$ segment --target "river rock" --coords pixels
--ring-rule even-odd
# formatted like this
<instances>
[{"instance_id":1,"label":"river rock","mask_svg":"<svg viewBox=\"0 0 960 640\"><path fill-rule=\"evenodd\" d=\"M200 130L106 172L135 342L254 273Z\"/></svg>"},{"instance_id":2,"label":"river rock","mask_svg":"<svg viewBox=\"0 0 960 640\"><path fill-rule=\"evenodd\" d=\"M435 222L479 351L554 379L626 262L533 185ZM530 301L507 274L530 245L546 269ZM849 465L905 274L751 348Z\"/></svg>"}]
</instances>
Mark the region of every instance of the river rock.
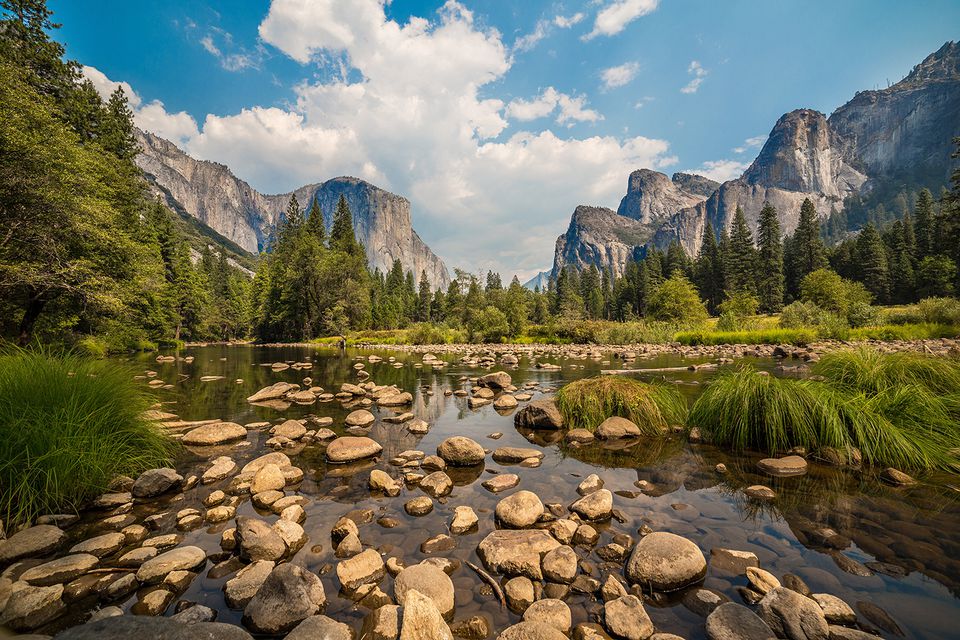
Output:
<instances>
[{"instance_id":1,"label":"river rock","mask_svg":"<svg viewBox=\"0 0 960 640\"><path fill-rule=\"evenodd\" d=\"M522 621L505 629L497 636L497 640L567 640L567 636L555 627L549 624L538 621Z\"/></svg>"},{"instance_id":2,"label":"river rock","mask_svg":"<svg viewBox=\"0 0 960 640\"><path fill-rule=\"evenodd\" d=\"M490 633L490 628L487 619L481 615L475 615L457 622L452 626L451 630L454 636L462 640L486 640Z\"/></svg>"},{"instance_id":3,"label":"river rock","mask_svg":"<svg viewBox=\"0 0 960 640\"><path fill-rule=\"evenodd\" d=\"M326 450L326 457L329 462L336 463L343 463L356 461L375 456L381 453L382 446L370 438L361 436L342 436L330 442Z\"/></svg>"},{"instance_id":4,"label":"river rock","mask_svg":"<svg viewBox=\"0 0 960 640\"><path fill-rule=\"evenodd\" d=\"M399 495L402 487L400 482L393 479L390 475L383 471L378 469L371 470L368 484L371 490L381 492L388 496L394 497Z\"/></svg>"},{"instance_id":5,"label":"river rock","mask_svg":"<svg viewBox=\"0 0 960 640\"><path fill-rule=\"evenodd\" d=\"M498 474L482 483L482 486L493 493L498 493L512 488L518 485L520 480L519 476L515 474L510 474L505 473Z\"/></svg>"},{"instance_id":6,"label":"river rock","mask_svg":"<svg viewBox=\"0 0 960 640\"><path fill-rule=\"evenodd\" d=\"M432 599L412 588L406 593L403 609L403 617L399 640L452 640L452 633Z\"/></svg>"},{"instance_id":7,"label":"river rock","mask_svg":"<svg viewBox=\"0 0 960 640\"><path fill-rule=\"evenodd\" d=\"M510 579L504 584L503 589L509 608L516 612L522 612L533 603L536 597L533 583L527 576L517 576Z\"/></svg>"},{"instance_id":8,"label":"river rock","mask_svg":"<svg viewBox=\"0 0 960 640\"><path fill-rule=\"evenodd\" d=\"M478 516L470 506L457 506L454 511L454 515L450 525L450 532L456 535L461 535L466 533L477 527L479 520Z\"/></svg>"},{"instance_id":9,"label":"river rock","mask_svg":"<svg viewBox=\"0 0 960 640\"><path fill-rule=\"evenodd\" d=\"M742 490L744 494L752 498L763 500L770 500L776 498L776 493L769 487L762 485L752 485Z\"/></svg>"},{"instance_id":10,"label":"river rock","mask_svg":"<svg viewBox=\"0 0 960 640\"><path fill-rule=\"evenodd\" d=\"M842 625L855 623L857 616L851 607L844 601L838 597L831 594L812 594L813 598L821 608L828 623Z\"/></svg>"},{"instance_id":11,"label":"river rock","mask_svg":"<svg viewBox=\"0 0 960 640\"><path fill-rule=\"evenodd\" d=\"M212 622L185 623L170 617L159 617L128 615L116 615L103 618L70 628L56 635L59 640L102 640L106 639L129 640L252 640L252 636L237 625Z\"/></svg>"},{"instance_id":12,"label":"river rock","mask_svg":"<svg viewBox=\"0 0 960 640\"><path fill-rule=\"evenodd\" d=\"M508 394L504 394L494 400L494 408L501 411L508 411L517 407L518 405L518 398Z\"/></svg>"},{"instance_id":13,"label":"river rock","mask_svg":"<svg viewBox=\"0 0 960 640\"><path fill-rule=\"evenodd\" d=\"M373 549L367 549L351 558L339 561L336 570L337 576L345 590L354 591L364 584L373 583L379 583L385 572L384 563L379 553Z\"/></svg>"},{"instance_id":14,"label":"river rock","mask_svg":"<svg viewBox=\"0 0 960 640\"><path fill-rule=\"evenodd\" d=\"M257 494L266 491L282 491L285 486L285 479L280 467L274 464L267 464L257 471L251 481L250 490L251 494Z\"/></svg>"},{"instance_id":15,"label":"river rock","mask_svg":"<svg viewBox=\"0 0 960 640\"><path fill-rule=\"evenodd\" d=\"M350 627L344 623L338 622L324 615L313 615L303 620L286 636L284 640L353 640L353 633Z\"/></svg>"},{"instance_id":16,"label":"river rock","mask_svg":"<svg viewBox=\"0 0 960 640\"><path fill-rule=\"evenodd\" d=\"M535 524L543 512L543 505L538 496L531 491L521 490L503 499L496 505L495 512L496 519L506 527L517 529L525 528Z\"/></svg>"},{"instance_id":17,"label":"river rock","mask_svg":"<svg viewBox=\"0 0 960 640\"><path fill-rule=\"evenodd\" d=\"M767 623L747 607L730 602L719 606L707 617L706 624L707 636L712 640L773 640L777 638Z\"/></svg>"},{"instance_id":18,"label":"river rock","mask_svg":"<svg viewBox=\"0 0 960 640\"><path fill-rule=\"evenodd\" d=\"M890 467L880 472L880 479L889 484L896 486L908 486L916 484L916 480L909 475L897 469Z\"/></svg>"},{"instance_id":19,"label":"river rock","mask_svg":"<svg viewBox=\"0 0 960 640\"><path fill-rule=\"evenodd\" d=\"M581 496L589 494L603 488L605 482L595 473L588 476L577 486L577 491Z\"/></svg>"},{"instance_id":20,"label":"river rock","mask_svg":"<svg viewBox=\"0 0 960 640\"><path fill-rule=\"evenodd\" d=\"M595 430L595 437L603 439L609 439L632 438L641 436L641 432L638 426L633 422L628 419L617 416L611 416L602 422Z\"/></svg>"},{"instance_id":21,"label":"river rock","mask_svg":"<svg viewBox=\"0 0 960 640\"><path fill-rule=\"evenodd\" d=\"M487 535L480 543L477 550L479 556L489 570L504 575L524 575L534 580L542 580L541 556L561 545L547 531L538 529L528 530L496 530Z\"/></svg>"},{"instance_id":22,"label":"river rock","mask_svg":"<svg viewBox=\"0 0 960 640\"><path fill-rule=\"evenodd\" d=\"M261 389L252 395L246 398L247 401L253 403L279 399L283 397L292 390L297 388L295 385L284 382L279 382L275 384Z\"/></svg>"},{"instance_id":23,"label":"river rock","mask_svg":"<svg viewBox=\"0 0 960 640\"><path fill-rule=\"evenodd\" d=\"M548 581L565 584L571 584L576 577L578 566L578 559L576 553L571 547L564 545L556 548L546 553L543 558L542 563L542 567L544 576Z\"/></svg>"},{"instance_id":24,"label":"river rock","mask_svg":"<svg viewBox=\"0 0 960 640\"><path fill-rule=\"evenodd\" d=\"M250 561L263 560L278 561L287 554L287 546L280 534L272 527L264 521L253 517L239 516L237 520L236 535L240 550L239 555L243 558Z\"/></svg>"},{"instance_id":25,"label":"river rock","mask_svg":"<svg viewBox=\"0 0 960 640\"><path fill-rule=\"evenodd\" d=\"M143 563L137 571L136 576L141 583L150 584L158 582L170 572L179 570L192 571L204 565L206 561L206 555L202 549L194 546L182 546L165 552Z\"/></svg>"},{"instance_id":26,"label":"river rock","mask_svg":"<svg viewBox=\"0 0 960 640\"><path fill-rule=\"evenodd\" d=\"M777 588L781 587L780 581L771 573L759 567L748 567L745 572L751 587L760 594L764 595Z\"/></svg>"},{"instance_id":27,"label":"river rock","mask_svg":"<svg viewBox=\"0 0 960 640\"><path fill-rule=\"evenodd\" d=\"M546 399L533 401L522 408L514 415L514 424L519 427L524 427L536 429L559 429L563 427L563 419L553 400Z\"/></svg>"},{"instance_id":28,"label":"river rock","mask_svg":"<svg viewBox=\"0 0 960 640\"><path fill-rule=\"evenodd\" d=\"M122 548L126 542L126 538L123 533L113 532L94 537L81 542L75 545L70 549L70 553L81 553L94 555L100 558L111 555Z\"/></svg>"},{"instance_id":29,"label":"river rock","mask_svg":"<svg viewBox=\"0 0 960 640\"><path fill-rule=\"evenodd\" d=\"M666 532L654 532L640 539L634 548L626 566L625 573L629 580L644 587L649 586L658 591L673 591L699 581L705 576L707 567L705 558L696 544L680 536Z\"/></svg>"},{"instance_id":30,"label":"river rock","mask_svg":"<svg viewBox=\"0 0 960 640\"><path fill-rule=\"evenodd\" d=\"M652 634L654 630L653 624L648 615L640 599L632 595L627 595L605 603L604 608L604 626L614 635L625 640L647 640Z\"/></svg>"},{"instance_id":31,"label":"river rock","mask_svg":"<svg viewBox=\"0 0 960 640\"><path fill-rule=\"evenodd\" d=\"M346 426L366 427L372 425L375 421L375 416L370 411L362 409L354 411L347 415L344 421Z\"/></svg>"},{"instance_id":32,"label":"river rock","mask_svg":"<svg viewBox=\"0 0 960 640\"><path fill-rule=\"evenodd\" d=\"M807 470L807 463L805 459L796 455L792 455L780 458L767 458L760 460L757 464L758 468L763 472L769 475L777 477L783 477L801 475L805 474Z\"/></svg>"},{"instance_id":33,"label":"river rock","mask_svg":"<svg viewBox=\"0 0 960 640\"><path fill-rule=\"evenodd\" d=\"M305 426L298 420L287 420L271 429L271 434L275 436L288 438L291 440L298 440L306 434L307 430Z\"/></svg>"},{"instance_id":34,"label":"river rock","mask_svg":"<svg viewBox=\"0 0 960 640\"><path fill-rule=\"evenodd\" d=\"M244 609L243 619L246 626L255 632L274 635L288 631L305 619L317 613L325 603L325 593L319 577L304 568L287 563L276 566Z\"/></svg>"},{"instance_id":35,"label":"river rock","mask_svg":"<svg viewBox=\"0 0 960 640\"><path fill-rule=\"evenodd\" d=\"M710 564L712 570L718 570L725 573L737 575L744 574L748 567L759 567L759 561L756 555L752 552L715 547L711 549L710 553L711 557Z\"/></svg>"},{"instance_id":36,"label":"river rock","mask_svg":"<svg viewBox=\"0 0 960 640\"><path fill-rule=\"evenodd\" d=\"M791 640L827 640L829 636L829 628L822 609L813 599L807 598L785 587L777 587L765 595L758 605L759 615L769 626L777 636Z\"/></svg>"},{"instance_id":37,"label":"river rock","mask_svg":"<svg viewBox=\"0 0 960 640\"><path fill-rule=\"evenodd\" d=\"M553 627L565 634L569 633L572 625L572 615L569 606L561 600L552 598L546 598L533 602L524 612L522 621L542 623Z\"/></svg>"},{"instance_id":38,"label":"river rock","mask_svg":"<svg viewBox=\"0 0 960 640\"><path fill-rule=\"evenodd\" d=\"M134 498L148 498L157 496L177 488L183 483L183 477L171 468L158 468L145 471L138 476L131 489L131 493Z\"/></svg>"},{"instance_id":39,"label":"river rock","mask_svg":"<svg viewBox=\"0 0 960 640\"><path fill-rule=\"evenodd\" d=\"M453 488L453 480L443 471L436 471L421 479L418 486L425 492L435 498L449 494Z\"/></svg>"},{"instance_id":40,"label":"river rock","mask_svg":"<svg viewBox=\"0 0 960 640\"><path fill-rule=\"evenodd\" d=\"M397 605L387 604L371 611L364 619L360 635L363 640L398 640L400 624L399 613L400 607Z\"/></svg>"},{"instance_id":41,"label":"river rock","mask_svg":"<svg viewBox=\"0 0 960 640\"><path fill-rule=\"evenodd\" d=\"M247 438L247 430L241 425L231 422L219 422L200 426L186 433L182 440L183 444L190 446L213 446L241 440Z\"/></svg>"},{"instance_id":42,"label":"river rock","mask_svg":"<svg viewBox=\"0 0 960 640\"><path fill-rule=\"evenodd\" d=\"M276 563L266 560L257 560L238 571L236 575L225 583L223 588L226 602L229 607L236 609L243 609L254 596L272 571Z\"/></svg>"},{"instance_id":43,"label":"river rock","mask_svg":"<svg viewBox=\"0 0 960 640\"><path fill-rule=\"evenodd\" d=\"M575 502L570 506L570 510L585 519L592 521L605 520L610 518L612 514L613 504L613 493L606 489L599 489L586 495Z\"/></svg>"},{"instance_id":44,"label":"river rock","mask_svg":"<svg viewBox=\"0 0 960 640\"><path fill-rule=\"evenodd\" d=\"M493 460L501 464L511 464L518 463L531 458L542 459L544 456L544 452L538 449L515 447L499 447L493 453Z\"/></svg>"},{"instance_id":45,"label":"river rock","mask_svg":"<svg viewBox=\"0 0 960 640\"><path fill-rule=\"evenodd\" d=\"M270 452L255 459L244 465L239 474L244 475L250 474L250 478L258 471L265 466L269 464L273 464L283 469L291 466L290 458L285 454L281 452Z\"/></svg>"},{"instance_id":46,"label":"river rock","mask_svg":"<svg viewBox=\"0 0 960 640\"><path fill-rule=\"evenodd\" d=\"M0 625L19 631L28 631L34 629L59 616L66 607L62 599L64 587L58 584L50 586L36 586L24 585L11 593L0 615Z\"/></svg>"},{"instance_id":47,"label":"river rock","mask_svg":"<svg viewBox=\"0 0 960 640\"><path fill-rule=\"evenodd\" d=\"M418 496L407 501L404 505L404 509L409 515L416 516L422 516L430 513L433 509L433 502L428 496Z\"/></svg>"},{"instance_id":48,"label":"river rock","mask_svg":"<svg viewBox=\"0 0 960 640\"><path fill-rule=\"evenodd\" d=\"M19 579L34 586L47 586L64 583L88 572L99 564L99 559L95 556L88 554L71 554L31 568L20 575Z\"/></svg>"},{"instance_id":49,"label":"river rock","mask_svg":"<svg viewBox=\"0 0 960 640\"><path fill-rule=\"evenodd\" d=\"M447 464L454 466L470 466L482 463L485 457L485 452L482 446L475 441L465 436L455 436L445 439L437 448L437 455L441 457Z\"/></svg>"},{"instance_id":50,"label":"river rock","mask_svg":"<svg viewBox=\"0 0 960 640\"><path fill-rule=\"evenodd\" d=\"M223 479L227 477L237 469L237 465L235 461L228 456L220 456L212 461L212 466L202 473L201 482L204 484L209 484Z\"/></svg>"},{"instance_id":51,"label":"river rock","mask_svg":"<svg viewBox=\"0 0 960 640\"><path fill-rule=\"evenodd\" d=\"M449 619L453 616L455 601L455 595L453 582L445 572L433 564L421 563L403 569L396 577L394 583L394 592L397 604L404 606L407 595L411 590L415 590L431 599L441 614L445 619Z\"/></svg>"},{"instance_id":52,"label":"river rock","mask_svg":"<svg viewBox=\"0 0 960 640\"><path fill-rule=\"evenodd\" d=\"M502 370L484 375L479 379L482 384L493 389L507 389L512 383L512 379L510 375Z\"/></svg>"},{"instance_id":53,"label":"river rock","mask_svg":"<svg viewBox=\"0 0 960 640\"><path fill-rule=\"evenodd\" d=\"M37 525L19 531L10 537L6 541L0 542L0 565L5 565L26 557L42 557L56 550L65 542L67 535L59 528L53 525Z\"/></svg>"}]
</instances>

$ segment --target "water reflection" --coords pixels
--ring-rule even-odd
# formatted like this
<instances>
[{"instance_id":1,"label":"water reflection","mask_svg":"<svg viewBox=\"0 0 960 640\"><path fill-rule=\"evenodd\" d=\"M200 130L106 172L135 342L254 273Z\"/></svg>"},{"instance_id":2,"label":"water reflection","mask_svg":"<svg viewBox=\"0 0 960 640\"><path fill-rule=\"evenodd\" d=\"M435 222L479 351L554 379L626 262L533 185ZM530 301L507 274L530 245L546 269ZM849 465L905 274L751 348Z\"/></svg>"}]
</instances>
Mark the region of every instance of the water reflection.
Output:
<instances>
[{"instance_id":1,"label":"water reflection","mask_svg":"<svg viewBox=\"0 0 960 640\"><path fill-rule=\"evenodd\" d=\"M279 381L301 384L305 377L334 394L343 382L355 382L357 357L377 384L393 384L415 395L411 411L431 425L426 435L414 435L404 425L382 422L393 410L371 408L380 419L368 431L384 448L381 459L347 466L326 464L322 446L309 445L290 454L306 474L298 491L310 498L304 527L311 540L293 561L321 574L328 596L327 614L358 627L368 609L347 599L332 597L339 589L329 531L335 521L348 512L359 513L361 542L412 564L426 557L420 543L446 530L456 505L470 504L480 516L479 530L457 538L457 547L447 557L478 563L475 547L493 528L492 510L500 497L481 487L482 481L499 472L518 473L521 488L536 492L545 503L571 504L581 478L596 471L614 493L620 519L599 526L601 547L619 534L634 535L643 526L691 537L708 555L713 546L752 551L773 574L794 573L815 591L831 593L853 604L864 602L883 607L910 638L953 638L960 615L960 509L956 492L939 476L908 490L882 486L871 474L812 465L806 476L776 479L759 474L754 455L733 456L708 445L690 445L680 436L656 442L567 444L559 431L515 430L511 411L497 413L491 405L475 410L453 392L470 386L462 379L485 371L460 363L458 357L442 353L446 367L414 366L422 360L415 354L298 347L238 347L210 346L182 351L194 360L159 364L145 355L133 360L141 369L153 371L173 389L158 391L164 408L185 420L224 419L244 424L312 416L333 418L333 430L343 435L343 419L350 409L335 401L290 406L252 405L244 400L256 390ZM467 435L490 449L500 446L542 447L547 455L537 469L496 463L489 456L483 466L448 471L457 486L425 517L412 517L403 510L403 502L423 492L408 485L397 499L371 495L366 485L370 468L381 468L397 479L403 476L388 460L411 448L434 454L437 444L450 435ZM663 355L611 366L609 356L571 360L553 354L540 360L560 365L560 370L540 370L525 356L510 372L517 387L536 382L544 389L612 367L658 368L684 366L708 361ZM464 565L452 575L456 590L456 621L483 614L496 630L518 620L518 615L500 609L488 587ZM704 638L702 617L683 604L682 592L656 603L649 611L658 629L693 638ZM218 609L220 620L239 623L241 613L226 608L220 588L229 577L212 578L204 573L182 597ZM736 602L746 579L711 569L703 585ZM676 381L691 401L713 371L679 371L647 375ZM222 483L198 487L171 505L136 506L136 515L193 507ZM265 452L266 431L251 430L245 443L227 449L239 464ZM215 553L225 524L182 533L185 542ZM219 452L185 451L176 465L184 473L200 473ZM580 593L567 596L576 623L597 618L598 604ZM602 581L613 567L583 548L577 550L592 576ZM773 501L747 499L740 489L761 482L777 491ZM275 371L269 363L310 362L310 369ZM757 360L755 364L778 375L774 360ZM248 500L237 509L240 516L256 513ZM866 603L860 610L863 624L869 621ZM721 461L728 469L722 476L714 468ZM380 587L392 594L389 576ZM224 376L201 383L200 376ZM371 353L383 360L368 362Z\"/></svg>"}]
</instances>

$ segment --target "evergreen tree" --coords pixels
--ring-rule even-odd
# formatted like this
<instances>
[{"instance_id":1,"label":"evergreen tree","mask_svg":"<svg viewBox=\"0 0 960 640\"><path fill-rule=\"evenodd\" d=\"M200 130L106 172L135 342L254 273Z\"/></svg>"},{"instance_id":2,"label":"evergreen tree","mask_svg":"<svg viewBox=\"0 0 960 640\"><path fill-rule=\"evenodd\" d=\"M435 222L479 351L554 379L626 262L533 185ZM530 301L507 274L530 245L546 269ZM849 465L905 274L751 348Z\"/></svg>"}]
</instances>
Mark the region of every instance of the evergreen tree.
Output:
<instances>
[{"instance_id":1,"label":"evergreen tree","mask_svg":"<svg viewBox=\"0 0 960 640\"><path fill-rule=\"evenodd\" d=\"M744 292L752 295L756 293L757 258L757 252L753 242L753 238L748 226L741 208L737 207L730 235L729 246L729 251L726 257L726 291L728 295L739 292Z\"/></svg>"},{"instance_id":2,"label":"evergreen tree","mask_svg":"<svg viewBox=\"0 0 960 640\"><path fill-rule=\"evenodd\" d=\"M717 308L723 297L723 281L722 262L713 226L708 219L704 227L700 250L694 266L694 282L706 302L708 310L713 314L717 313Z\"/></svg>"},{"instance_id":3,"label":"evergreen tree","mask_svg":"<svg viewBox=\"0 0 960 640\"><path fill-rule=\"evenodd\" d=\"M325 241L325 236L326 232L325 225L325 220L319 205L318 199L314 198L310 208L306 224L306 230L321 243Z\"/></svg>"},{"instance_id":4,"label":"evergreen tree","mask_svg":"<svg viewBox=\"0 0 960 640\"><path fill-rule=\"evenodd\" d=\"M873 295L877 302L884 303L888 301L890 288L890 278L886 250L879 234L872 223L868 223L860 233L856 245L859 270L859 279Z\"/></svg>"},{"instance_id":5,"label":"evergreen tree","mask_svg":"<svg viewBox=\"0 0 960 640\"><path fill-rule=\"evenodd\" d=\"M428 279L425 270L422 270L420 278L417 300L416 320L419 322L426 322L430 320L432 297L432 290Z\"/></svg>"},{"instance_id":6,"label":"evergreen tree","mask_svg":"<svg viewBox=\"0 0 960 640\"><path fill-rule=\"evenodd\" d=\"M923 188L918 195L915 207L914 218L914 227L916 239L916 257L920 259L934 254L935 244L934 240L935 224L934 201L930 189Z\"/></svg>"},{"instance_id":7,"label":"evergreen tree","mask_svg":"<svg viewBox=\"0 0 960 640\"><path fill-rule=\"evenodd\" d=\"M796 299L799 295L799 283L808 274L818 269L826 267L828 263L815 208L812 202L807 198L802 202L798 225L788 245L790 251L785 251L785 264L787 292L792 299Z\"/></svg>"},{"instance_id":8,"label":"evergreen tree","mask_svg":"<svg viewBox=\"0 0 960 640\"><path fill-rule=\"evenodd\" d=\"M139 146L134 135L133 114L129 107L127 98L122 87L118 86L112 93L107 103L105 117L101 126L99 141L104 148L123 160L133 160L139 152Z\"/></svg>"},{"instance_id":9,"label":"evergreen tree","mask_svg":"<svg viewBox=\"0 0 960 640\"><path fill-rule=\"evenodd\" d=\"M672 240L668 246L666 257L666 265L664 271L665 277L671 277L677 270L685 276L689 276L691 269L690 260L686 252L677 240Z\"/></svg>"},{"instance_id":10,"label":"evergreen tree","mask_svg":"<svg viewBox=\"0 0 960 640\"><path fill-rule=\"evenodd\" d=\"M356 238L353 224L352 213L343 194L341 194L337 204L330 233L330 248L351 255L359 255L361 247Z\"/></svg>"},{"instance_id":11,"label":"evergreen tree","mask_svg":"<svg viewBox=\"0 0 960 640\"><path fill-rule=\"evenodd\" d=\"M776 313L782 308L784 299L784 284L783 251L780 228L776 210L772 205L766 202L760 212L758 230L758 283L757 292L760 304L760 310L766 313Z\"/></svg>"}]
</instances>

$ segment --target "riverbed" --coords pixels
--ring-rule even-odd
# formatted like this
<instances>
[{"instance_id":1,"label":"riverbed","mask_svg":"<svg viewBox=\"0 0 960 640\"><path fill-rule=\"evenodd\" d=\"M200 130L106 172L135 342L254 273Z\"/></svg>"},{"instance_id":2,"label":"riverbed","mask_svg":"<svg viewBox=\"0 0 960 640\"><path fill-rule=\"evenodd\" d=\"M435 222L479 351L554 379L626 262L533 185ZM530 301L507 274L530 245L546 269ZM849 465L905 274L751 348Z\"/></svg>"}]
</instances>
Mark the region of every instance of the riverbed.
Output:
<instances>
[{"instance_id":1,"label":"riverbed","mask_svg":"<svg viewBox=\"0 0 960 640\"><path fill-rule=\"evenodd\" d=\"M339 402L250 404L246 397L275 382L309 383L331 392L360 380L357 364L379 385L394 385L414 395L412 405L395 409L368 407L378 420L365 433L384 448L376 460L347 466L327 464L322 443L297 443L283 450L304 473L303 481L286 492L306 497L304 531L310 539L291 561L320 575L327 596L326 615L350 625L358 636L368 609L340 592L330 528L345 514L358 521L362 545L411 565L434 555L462 561L450 574L456 590L453 623L478 615L487 619L491 638L522 616L500 605L488 584L465 563L481 564L476 547L496 526L493 515L497 502L514 490L531 490L546 504L568 505L578 498L577 485L595 472L614 495L615 518L595 526L601 537L594 547L577 547L581 571L602 582L611 568L594 551L626 533L635 541L640 529L675 533L696 543L709 561L714 547L754 552L761 567L782 579L788 573L799 577L815 593L828 593L845 600L858 614L858 625L889 638L955 638L960 617L960 503L956 476L932 474L913 487L895 489L880 482L873 470L840 469L812 463L804 476L781 478L767 477L756 468L760 455L734 455L705 444L692 444L680 433L659 442L595 442L578 446L565 442L562 431L516 429L512 411L468 407L468 398L449 393L472 387L465 379L501 369L509 373L515 386L541 400L567 382L612 369L635 369L639 378L675 381L691 402L716 371L745 361L774 375L799 375L772 358L743 358L714 367L685 368L717 362L717 358L660 354L623 362L610 351L577 358L557 354L536 359L559 368L538 368L527 353L516 364L485 366L460 362L463 354L437 353L445 366L424 365L422 354L381 349L335 349L316 347L203 346L168 354L174 361L158 362L153 354L128 359L154 388L161 409L186 422L217 419L245 425L314 417L332 417L332 431L345 435L344 418L357 404ZM444 438L466 435L492 451L499 447L533 447L544 452L539 466L499 464L488 455L481 466L446 470L456 486L426 516L408 516L403 504L423 491L407 483L396 498L369 490L369 471L378 468L399 479L403 474L391 461L404 451L418 450L432 456ZM646 598L645 606L657 630L691 639L706 638L703 615L686 591ZM268 428L255 428L240 442L213 449L185 448L173 465L182 476L202 475L216 456L229 455L240 465L270 451ZM177 599L214 608L219 622L241 624L242 611L227 607L222 588L233 573L210 577L211 562ZM203 498L229 484L230 478L133 506L135 518L193 508L204 511ZM426 554L420 544L447 531L456 506L470 505L480 518L476 530L454 537L454 549ZM236 524L229 521L178 532L174 519L161 520L156 535L175 532L216 559L223 532ZM711 565L701 587L739 604L747 578ZM603 605L597 596L572 592L566 596L574 624L597 621ZM69 613L47 626L47 632L80 623L103 602L87 600L71 605ZM416 435L403 426L382 419L407 410L430 425L428 434ZM494 495L481 483L503 472L520 476L517 489ZM94 534L99 515L89 514L67 531L73 539ZM762 502L746 497L741 489L758 483L774 489L777 498ZM258 511L245 495L236 514L275 519L269 512ZM128 612L139 602L137 593L116 604ZM309 368L272 367L273 363L309 363ZM389 574L379 586L389 595L393 593ZM715 470L720 462L728 468L724 475Z\"/></svg>"}]
</instances>

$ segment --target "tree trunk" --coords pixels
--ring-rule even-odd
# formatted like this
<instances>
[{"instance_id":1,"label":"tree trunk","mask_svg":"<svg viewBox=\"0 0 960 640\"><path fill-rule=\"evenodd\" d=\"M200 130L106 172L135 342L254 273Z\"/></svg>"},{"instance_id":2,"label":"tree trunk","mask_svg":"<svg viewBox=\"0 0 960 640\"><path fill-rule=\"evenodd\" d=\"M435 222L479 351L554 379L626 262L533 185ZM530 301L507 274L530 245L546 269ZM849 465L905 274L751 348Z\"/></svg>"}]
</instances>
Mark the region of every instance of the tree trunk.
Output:
<instances>
[{"instance_id":1,"label":"tree trunk","mask_svg":"<svg viewBox=\"0 0 960 640\"><path fill-rule=\"evenodd\" d=\"M19 332L19 342L20 346L26 346L30 341L35 323L42 312L47 301L39 296L35 296L29 300L20 323Z\"/></svg>"}]
</instances>

